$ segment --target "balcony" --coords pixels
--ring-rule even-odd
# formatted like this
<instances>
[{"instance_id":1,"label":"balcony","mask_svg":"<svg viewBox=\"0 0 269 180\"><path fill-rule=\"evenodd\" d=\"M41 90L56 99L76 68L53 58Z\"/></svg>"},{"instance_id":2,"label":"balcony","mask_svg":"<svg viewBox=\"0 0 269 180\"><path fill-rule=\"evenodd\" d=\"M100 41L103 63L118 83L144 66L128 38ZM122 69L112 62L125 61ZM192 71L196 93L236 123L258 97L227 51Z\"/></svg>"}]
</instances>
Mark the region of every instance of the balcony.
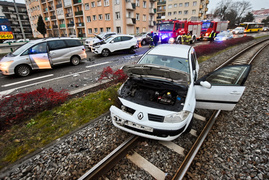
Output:
<instances>
[{"instance_id":1,"label":"balcony","mask_svg":"<svg viewBox=\"0 0 269 180\"><path fill-rule=\"evenodd\" d=\"M127 2L126 3L126 9L129 10L135 10L136 8L136 4L135 3Z\"/></svg>"},{"instance_id":2,"label":"balcony","mask_svg":"<svg viewBox=\"0 0 269 180\"><path fill-rule=\"evenodd\" d=\"M47 30L51 30L51 26L46 26Z\"/></svg>"},{"instance_id":3,"label":"balcony","mask_svg":"<svg viewBox=\"0 0 269 180\"><path fill-rule=\"evenodd\" d=\"M64 24L60 24L60 28L66 28L66 25Z\"/></svg>"},{"instance_id":4,"label":"balcony","mask_svg":"<svg viewBox=\"0 0 269 180\"><path fill-rule=\"evenodd\" d=\"M209 4L209 0L206 0L206 4Z\"/></svg>"},{"instance_id":5,"label":"balcony","mask_svg":"<svg viewBox=\"0 0 269 180\"><path fill-rule=\"evenodd\" d=\"M41 0L41 2L42 4L46 2L46 0Z\"/></svg>"},{"instance_id":6,"label":"balcony","mask_svg":"<svg viewBox=\"0 0 269 180\"><path fill-rule=\"evenodd\" d=\"M201 6L198 8L202 9L203 7L203 5L199 5Z\"/></svg>"},{"instance_id":7,"label":"balcony","mask_svg":"<svg viewBox=\"0 0 269 180\"><path fill-rule=\"evenodd\" d=\"M48 8L44 8L43 11L45 13L49 12L48 11Z\"/></svg>"},{"instance_id":8,"label":"balcony","mask_svg":"<svg viewBox=\"0 0 269 180\"><path fill-rule=\"evenodd\" d=\"M73 13L66 13L66 18L72 18L73 17Z\"/></svg>"},{"instance_id":9,"label":"balcony","mask_svg":"<svg viewBox=\"0 0 269 180\"><path fill-rule=\"evenodd\" d=\"M79 28L80 27L84 27L84 23L76 23L77 27Z\"/></svg>"},{"instance_id":10,"label":"balcony","mask_svg":"<svg viewBox=\"0 0 269 180\"><path fill-rule=\"evenodd\" d=\"M74 27L74 23L68 23L67 26L69 28L73 28Z\"/></svg>"},{"instance_id":11,"label":"balcony","mask_svg":"<svg viewBox=\"0 0 269 180\"><path fill-rule=\"evenodd\" d=\"M75 14L75 16L83 16L83 11L76 11Z\"/></svg>"},{"instance_id":12,"label":"balcony","mask_svg":"<svg viewBox=\"0 0 269 180\"><path fill-rule=\"evenodd\" d=\"M154 26L154 22L153 21L149 21L149 26L152 27Z\"/></svg>"},{"instance_id":13,"label":"balcony","mask_svg":"<svg viewBox=\"0 0 269 180\"><path fill-rule=\"evenodd\" d=\"M73 4L75 5L76 4L81 4L82 2L82 0L73 0Z\"/></svg>"},{"instance_id":14,"label":"balcony","mask_svg":"<svg viewBox=\"0 0 269 180\"><path fill-rule=\"evenodd\" d=\"M56 20L56 16L54 15L53 15L51 16L51 20L55 20L54 19Z\"/></svg>"},{"instance_id":15,"label":"balcony","mask_svg":"<svg viewBox=\"0 0 269 180\"><path fill-rule=\"evenodd\" d=\"M164 2L157 2L157 5L165 5L166 3L166 1L162 1Z\"/></svg>"},{"instance_id":16,"label":"balcony","mask_svg":"<svg viewBox=\"0 0 269 180\"><path fill-rule=\"evenodd\" d=\"M49 11L54 11L54 6L49 6Z\"/></svg>"},{"instance_id":17,"label":"balcony","mask_svg":"<svg viewBox=\"0 0 269 180\"><path fill-rule=\"evenodd\" d=\"M127 18L127 20L126 24L129 25L135 25L136 23L136 19L134 18Z\"/></svg>"},{"instance_id":18,"label":"balcony","mask_svg":"<svg viewBox=\"0 0 269 180\"><path fill-rule=\"evenodd\" d=\"M154 14L155 13L153 8L150 8L149 10L149 14Z\"/></svg>"},{"instance_id":19,"label":"balcony","mask_svg":"<svg viewBox=\"0 0 269 180\"><path fill-rule=\"evenodd\" d=\"M62 4L58 4L57 3L56 8L61 8L62 6Z\"/></svg>"},{"instance_id":20,"label":"balcony","mask_svg":"<svg viewBox=\"0 0 269 180\"><path fill-rule=\"evenodd\" d=\"M55 29L58 28L58 25L53 25L54 30Z\"/></svg>"},{"instance_id":21,"label":"balcony","mask_svg":"<svg viewBox=\"0 0 269 180\"><path fill-rule=\"evenodd\" d=\"M49 17L45 17L45 21L49 21Z\"/></svg>"}]
</instances>

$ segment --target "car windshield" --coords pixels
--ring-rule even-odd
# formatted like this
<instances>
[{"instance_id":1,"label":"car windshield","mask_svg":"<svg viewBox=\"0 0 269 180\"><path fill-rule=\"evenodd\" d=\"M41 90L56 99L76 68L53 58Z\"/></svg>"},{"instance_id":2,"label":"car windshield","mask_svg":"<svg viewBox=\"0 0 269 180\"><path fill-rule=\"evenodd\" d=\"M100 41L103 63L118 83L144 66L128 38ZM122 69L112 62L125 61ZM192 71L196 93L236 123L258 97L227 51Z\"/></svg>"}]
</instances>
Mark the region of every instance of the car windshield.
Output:
<instances>
[{"instance_id":1,"label":"car windshield","mask_svg":"<svg viewBox=\"0 0 269 180\"><path fill-rule=\"evenodd\" d=\"M15 56L16 56L20 54L26 50L33 45L35 44L32 43L27 43L23 45L17 49L11 54Z\"/></svg>"},{"instance_id":2,"label":"car windshield","mask_svg":"<svg viewBox=\"0 0 269 180\"><path fill-rule=\"evenodd\" d=\"M160 24L159 30L162 31L172 31L174 26L174 24L170 23L163 23L165 24Z\"/></svg>"},{"instance_id":3,"label":"car windshield","mask_svg":"<svg viewBox=\"0 0 269 180\"><path fill-rule=\"evenodd\" d=\"M103 31L102 33L98 34L99 37L104 38L105 34Z\"/></svg>"},{"instance_id":4,"label":"car windshield","mask_svg":"<svg viewBox=\"0 0 269 180\"><path fill-rule=\"evenodd\" d=\"M203 22L202 27L202 29L208 29L210 26L210 22Z\"/></svg>"},{"instance_id":5,"label":"car windshield","mask_svg":"<svg viewBox=\"0 0 269 180\"><path fill-rule=\"evenodd\" d=\"M188 60L184 58L168 56L156 55L149 54L145 56L137 63L140 64L153 64L167 67L172 68L189 73L189 65Z\"/></svg>"},{"instance_id":6,"label":"car windshield","mask_svg":"<svg viewBox=\"0 0 269 180\"><path fill-rule=\"evenodd\" d=\"M115 38L114 36L110 36L105 39L104 40L106 43L111 41L111 40Z\"/></svg>"}]
</instances>

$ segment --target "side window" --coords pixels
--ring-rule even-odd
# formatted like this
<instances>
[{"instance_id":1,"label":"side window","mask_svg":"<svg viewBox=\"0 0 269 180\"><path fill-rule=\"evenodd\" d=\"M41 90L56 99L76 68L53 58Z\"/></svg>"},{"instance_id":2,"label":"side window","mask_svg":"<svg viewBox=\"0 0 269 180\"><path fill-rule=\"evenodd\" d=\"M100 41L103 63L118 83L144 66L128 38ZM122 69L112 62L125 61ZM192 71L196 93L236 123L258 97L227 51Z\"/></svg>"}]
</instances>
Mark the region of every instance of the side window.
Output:
<instances>
[{"instance_id":1,"label":"side window","mask_svg":"<svg viewBox=\"0 0 269 180\"><path fill-rule=\"evenodd\" d=\"M175 29L176 31L179 27L179 24L177 22L175 25Z\"/></svg>"},{"instance_id":2,"label":"side window","mask_svg":"<svg viewBox=\"0 0 269 180\"><path fill-rule=\"evenodd\" d=\"M78 40L65 40L66 43L68 47L72 47L81 46L82 45L80 41Z\"/></svg>"},{"instance_id":3,"label":"side window","mask_svg":"<svg viewBox=\"0 0 269 180\"><path fill-rule=\"evenodd\" d=\"M56 40L54 41L48 41L48 45L50 50L53 50L65 48L67 47L64 41L62 40Z\"/></svg>"},{"instance_id":4,"label":"side window","mask_svg":"<svg viewBox=\"0 0 269 180\"><path fill-rule=\"evenodd\" d=\"M123 36L122 39L122 41L127 41L132 39L132 37Z\"/></svg>"},{"instance_id":5,"label":"side window","mask_svg":"<svg viewBox=\"0 0 269 180\"><path fill-rule=\"evenodd\" d=\"M113 41L116 43L116 42L120 42L121 41L121 37L116 37L116 39L115 37Z\"/></svg>"},{"instance_id":6,"label":"side window","mask_svg":"<svg viewBox=\"0 0 269 180\"><path fill-rule=\"evenodd\" d=\"M211 28L213 28L214 23L211 22L210 27Z\"/></svg>"},{"instance_id":7,"label":"side window","mask_svg":"<svg viewBox=\"0 0 269 180\"><path fill-rule=\"evenodd\" d=\"M32 47L30 50L29 54L34 54L47 53L47 48L46 43L41 43L39 44L38 44Z\"/></svg>"}]
</instances>

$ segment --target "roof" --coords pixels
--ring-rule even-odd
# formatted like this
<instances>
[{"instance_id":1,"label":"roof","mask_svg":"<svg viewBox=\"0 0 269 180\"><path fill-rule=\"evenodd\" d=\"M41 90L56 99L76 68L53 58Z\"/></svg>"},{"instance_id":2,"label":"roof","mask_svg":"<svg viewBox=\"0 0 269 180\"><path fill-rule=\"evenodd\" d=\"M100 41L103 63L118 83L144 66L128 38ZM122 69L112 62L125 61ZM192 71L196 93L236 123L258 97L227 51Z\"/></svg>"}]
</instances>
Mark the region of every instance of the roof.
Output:
<instances>
[{"instance_id":1,"label":"roof","mask_svg":"<svg viewBox=\"0 0 269 180\"><path fill-rule=\"evenodd\" d=\"M191 46L178 44L160 44L151 50L148 54L164 55L169 56L179 57L184 58L188 58L189 51L191 48Z\"/></svg>"},{"instance_id":2,"label":"roof","mask_svg":"<svg viewBox=\"0 0 269 180\"><path fill-rule=\"evenodd\" d=\"M47 41L57 40L72 39L77 39L78 41L78 38L64 37L56 38L58 37L54 38L48 38L42 39L32 40L29 42L33 43L37 43Z\"/></svg>"}]
</instances>

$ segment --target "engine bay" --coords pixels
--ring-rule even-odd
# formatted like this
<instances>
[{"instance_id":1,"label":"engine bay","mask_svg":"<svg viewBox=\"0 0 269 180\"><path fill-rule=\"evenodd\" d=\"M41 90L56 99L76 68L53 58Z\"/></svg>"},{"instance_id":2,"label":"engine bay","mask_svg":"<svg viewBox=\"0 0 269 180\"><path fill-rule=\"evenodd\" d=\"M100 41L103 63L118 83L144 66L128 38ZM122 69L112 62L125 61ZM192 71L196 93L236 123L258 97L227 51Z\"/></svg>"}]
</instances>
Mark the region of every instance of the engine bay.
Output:
<instances>
[{"instance_id":1,"label":"engine bay","mask_svg":"<svg viewBox=\"0 0 269 180\"><path fill-rule=\"evenodd\" d=\"M148 79L141 79L129 78L124 84L119 92L119 96L125 99L133 102L139 104L147 106L154 108L167 110L174 111L179 111L183 109L184 104L188 88L184 86L171 82L158 80Z\"/></svg>"}]
</instances>

